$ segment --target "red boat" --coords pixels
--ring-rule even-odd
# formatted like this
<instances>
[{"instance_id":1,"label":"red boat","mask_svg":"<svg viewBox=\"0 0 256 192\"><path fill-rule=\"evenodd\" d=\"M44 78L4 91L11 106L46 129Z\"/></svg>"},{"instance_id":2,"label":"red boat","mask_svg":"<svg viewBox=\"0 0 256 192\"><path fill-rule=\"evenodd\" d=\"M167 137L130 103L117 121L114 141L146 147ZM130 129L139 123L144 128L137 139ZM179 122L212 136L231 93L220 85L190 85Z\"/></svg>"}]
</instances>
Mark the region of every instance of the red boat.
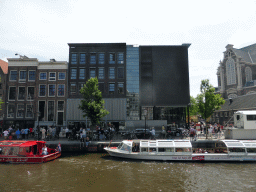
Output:
<instances>
[{"instance_id":1,"label":"red boat","mask_svg":"<svg viewBox=\"0 0 256 192\"><path fill-rule=\"evenodd\" d=\"M43 147L47 146L45 141L32 141L12 140L5 140L0 142L0 163L42 163L50 161L55 159L61 156L61 151L60 146L56 149L47 148L47 155L44 155L43 151Z\"/></svg>"}]
</instances>

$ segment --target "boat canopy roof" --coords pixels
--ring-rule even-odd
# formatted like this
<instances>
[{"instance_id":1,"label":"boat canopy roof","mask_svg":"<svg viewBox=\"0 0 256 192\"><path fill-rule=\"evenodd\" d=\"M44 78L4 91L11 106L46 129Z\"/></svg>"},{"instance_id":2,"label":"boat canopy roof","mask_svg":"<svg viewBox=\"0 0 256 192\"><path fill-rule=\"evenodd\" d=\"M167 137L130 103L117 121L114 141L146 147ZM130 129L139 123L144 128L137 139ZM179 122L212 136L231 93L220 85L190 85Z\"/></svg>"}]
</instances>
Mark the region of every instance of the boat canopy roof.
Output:
<instances>
[{"instance_id":1,"label":"boat canopy roof","mask_svg":"<svg viewBox=\"0 0 256 192\"><path fill-rule=\"evenodd\" d=\"M238 148L256 148L256 140L223 140L223 141L227 147L232 148L230 147L235 148L233 147Z\"/></svg>"},{"instance_id":2,"label":"boat canopy roof","mask_svg":"<svg viewBox=\"0 0 256 192\"><path fill-rule=\"evenodd\" d=\"M191 142L188 140L141 140L140 143L140 147L159 147L163 148L167 147L171 147L175 148L173 147L186 148L192 148Z\"/></svg>"},{"instance_id":3,"label":"boat canopy roof","mask_svg":"<svg viewBox=\"0 0 256 192\"><path fill-rule=\"evenodd\" d=\"M5 140L0 142L0 146L21 147L29 147L35 145L37 145L39 143L44 144L47 142L43 141L25 141L15 140L17 141L13 140Z\"/></svg>"}]
</instances>

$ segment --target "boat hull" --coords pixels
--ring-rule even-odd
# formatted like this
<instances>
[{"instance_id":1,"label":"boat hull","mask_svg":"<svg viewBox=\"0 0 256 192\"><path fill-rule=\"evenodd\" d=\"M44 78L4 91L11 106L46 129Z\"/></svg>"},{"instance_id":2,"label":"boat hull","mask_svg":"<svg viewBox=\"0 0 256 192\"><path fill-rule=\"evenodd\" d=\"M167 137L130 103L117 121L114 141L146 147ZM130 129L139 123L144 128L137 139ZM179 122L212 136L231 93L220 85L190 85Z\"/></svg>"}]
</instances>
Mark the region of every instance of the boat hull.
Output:
<instances>
[{"instance_id":1,"label":"boat hull","mask_svg":"<svg viewBox=\"0 0 256 192\"><path fill-rule=\"evenodd\" d=\"M61 156L61 152L56 152L48 155L40 156L28 156L24 157L16 156L0 156L0 163L8 163L23 164L21 163L27 164L31 163L32 164L43 163L54 160Z\"/></svg>"},{"instance_id":2,"label":"boat hull","mask_svg":"<svg viewBox=\"0 0 256 192\"><path fill-rule=\"evenodd\" d=\"M181 155L160 155L156 153L147 153L133 152L129 153L128 151L127 153L119 151L118 149L104 148L109 154L111 156L128 159L140 160L165 161L256 161L256 155L245 155L237 156L239 155L219 154L201 154Z\"/></svg>"}]
</instances>

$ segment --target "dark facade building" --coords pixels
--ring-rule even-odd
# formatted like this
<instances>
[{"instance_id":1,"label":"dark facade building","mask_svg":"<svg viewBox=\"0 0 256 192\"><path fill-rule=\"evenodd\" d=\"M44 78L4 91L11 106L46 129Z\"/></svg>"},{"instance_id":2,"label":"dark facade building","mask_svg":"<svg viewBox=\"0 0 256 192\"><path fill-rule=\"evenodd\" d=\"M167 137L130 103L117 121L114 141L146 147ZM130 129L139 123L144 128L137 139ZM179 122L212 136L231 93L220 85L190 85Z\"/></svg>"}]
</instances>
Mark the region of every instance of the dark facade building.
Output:
<instances>
[{"instance_id":1,"label":"dark facade building","mask_svg":"<svg viewBox=\"0 0 256 192\"><path fill-rule=\"evenodd\" d=\"M65 126L65 115L67 92L66 94L67 80L66 76L67 72L67 62L56 62L54 59L49 62L40 62L35 58L29 58L25 56L20 56L20 58L8 58L8 69L7 84L6 88L7 92L7 100L6 98L7 107L6 114L4 118L4 123L6 127L13 126L20 129L34 127L38 125L43 126L56 125Z\"/></svg>"},{"instance_id":2,"label":"dark facade building","mask_svg":"<svg viewBox=\"0 0 256 192\"><path fill-rule=\"evenodd\" d=\"M181 125L185 124L185 111L190 101L189 86L188 55L188 48L191 44L186 44L179 46L139 46L127 45L124 43L97 43L93 44L81 43L69 43L69 83L67 107L68 114L67 119L69 125L81 126L90 126L90 122L87 118L83 118L83 115L78 108L82 97L79 93L80 89L87 80L92 77L97 77L99 81L99 88L102 92L103 97L105 101L105 107L110 113L103 120L103 125L109 122L119 127L125 126L128 127L138 127L144 124L144 119L147 118L149 126L161 126L168 123L175 123Z\"/></svg>"},{"instance_id":3,"label":"dark facade building","mask_svg":"<svg viewBox=\"0 0 256 192\"><path fill-rule=\"evenodd\" d=\"M216 93L221 94L226 101L222 108L214 113L211 118L211 121L217 122L223 124L233 124L233 115L235 111L242 110L255 110L254 101L256 98L256 44L245 47L238 49L234 48L232 44L228 44L224 52L224 56L222 61L220 61L219 66L217 70L217 74L218 86L216 89Z\"/></svg>"}]
</instances>

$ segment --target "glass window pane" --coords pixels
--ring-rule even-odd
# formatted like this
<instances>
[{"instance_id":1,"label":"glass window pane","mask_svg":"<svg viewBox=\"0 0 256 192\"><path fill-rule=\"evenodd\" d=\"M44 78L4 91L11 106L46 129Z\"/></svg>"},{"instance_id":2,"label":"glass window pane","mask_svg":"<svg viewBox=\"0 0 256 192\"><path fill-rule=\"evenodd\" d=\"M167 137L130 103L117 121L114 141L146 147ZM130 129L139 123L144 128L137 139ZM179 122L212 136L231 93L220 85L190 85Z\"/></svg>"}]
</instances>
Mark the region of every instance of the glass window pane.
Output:
<instances>
[{"instance_id":1,"label":"glass window pane","mask_svg":"<svg viewBox=\"0 0 256 192\"><path fill-rule=\"evenodd\" d=\"M54 101L48 101L48 121L53 121L54 119Z\"/></svg>"},{"instance_id":2,"label":"glass window pane","mask_svg":"<svg viewBox=\"0 0 256 192\"><path fill-rule=\"evenodd\" d=\"M118 53L118 64L124 64L124 54L125 53L122 52Z\"/></svg>"},{"instance_id":3,"label":"glass window pane","mask_svg":"<svg viewBox=\"0 0 256 192\"><path fill-rule=\"evenodd\" d=\"M95 78L96 76L96 69L92 68L90 70L90 78Z\"/></svg>"},{"instance_id":4,"label":"glass window pane","mask_svg":"<svg viewBox=\"0 0 256 192\"><path fill-rule=\"evenodd\" d=\"M77 64L77 54L76 53L72 53L71 56L71 64Z\"/></svg>"},{"instance_id":5,"label":"glass window pane","mask_svg":"<svg viewBox=\"0 0 256 192\"><path fill-rule=\"evenodd\" d=\"M46 72L42 72L41 74L40 72L40 80L46 80L47 78L47 73Z\"/></svg>"},{"instance_id":6,"label":"glass window pane","mask_svg":"<svg viewBox=\"0 0 256 192\"><path fill-rule=\"evenodd\" d=\"M85 68L80 68L79 71L79 79L85 79Z\"/></svg>"},{"instance_id":7,"label":"glass window pane","mask_svg":"<svg viewBox=\"0 0 256 192\"><path fill-rule=\"evenodd\" d=\"M10 80L17 80L17 71L11 71L10 74Z\"/></svg>"},{"instance_id":8,"label":"glass window pane","mask_svg":"<svg viewBox=\"0 0 256 192\"><path fill-rule=\"evenodd\" d=\"M118 68L118 72L116 73L118 73L118 77L119 79L123 79L124 77L124 68Z\"/></svg>"},{"instance_id":9,"label":"glass window pane","mask_svg":"<svg viewBox=\"0 0 256 192\"><path fill-rule=\"evenodd\" d=\"M73 68L71 70L71 79L76 79L77 69Z\"/></svg>"},{"instance_id":10,"label":"glass window pane","mask_svg":"<svg viewBox=\"0 0 256 192\"><path fill-rule=\"evenodd\" d=\"M80 64L85 64L86 62L86 54L85 53L81 53L80 56Z\"/></svg>"},{"instance_id":11,"label":"glass window pane","mask_svg":"<svg viewBox=\"0 0 256 192\"><path fill-rule=\"evenodd\" d=\"M90 53L90 64L96 64L96 53Z\"/></svg>"},{"instance_id":12,"label":"glass window pane","mask_svg":"<svg viewBox=\"0 0 256 192\"><path fill-rule=\"evenodd\" d=\"M115 79L115 68L109 68L109 79Z\"/></svg>"},{"instance_id":13,"label":"glass window pane","mask_svg":"<svg viewBox=\"0 0 256 192\"><path fill-rule=\"evenodd\" d=\"M116 61L115 57L115 53L110 53L109 56L109 64L115 64L115 59Z\"/></svg>"},{"instance_id":14,"label":"glass window pane","mask_svg":"<svg viewBox=\"0 0 256 192\"><path fill-rule=\"evenodd\" d=\"M118 83L118 94L124 94L124 83Z\"/></svg>"},{"instance_id":15,"label":"glass window pane","mask_svg":"<svg viewBox=\"0 0 256 192\"><path fill-rule=\"evenodd\" d=\"M46 96L46 85L40 85L39 90L39 96Z\"/></svg>"},{"instance_id":16,"label":"glass window pane","mask_svg":"<svg viewBox=\"0 0 256 192\"><path fill-rule=\"evenodd\" d=\"M98 74L99 72L98 77L98 79L104 79L104 73L105 75L104 68L99 68Z\"/></svg>"},{"instance_id":17,"label":"glass window pane","mask_svg":"<svg viewBox=\"0 0 256 192\"><path fill-rule=\"evenodd\" d=\"M34 87L28 87L28 91L27 100L33 100L34 98Z\"/></svg>"},{"instance_id":18,"label":"glass window pane","mask_svg":"<svg viewBox=\"0 0 256 192\"><path fill-rule=\"evenodd\" d=\"M35 79L35 71L29 71L29 79L30 81L34 81Z\"/></svg>"},{"instance_id":19,"label":"glass window pane","mask_svg":"<svg viewBox=\"0 0 256 192\"><path fill-rule=\"evenodd\" d=\"M109 94L114 94L115 90L115 84L114 83L110 83L109 86Z\"/></svg>"},{"instance_id":20,"label":"glass window pane","mask_svg":"<svg viewBox=\"0 0 256 192\"><path fill-rule=\"evenodd\" d=\"M104 64L105 62L105 54L103 53L99 53L99 64Z\"/></svg>"},{"instance_id":21,"label":"glass window pane","mask_svg":"<svg viewBox=\"0 0 256 192\"><path fill-rule=\"evenodd\" d=\"M16 94L16 87L10 87L9 92L9 100L15 100Z\"/></svg>"},{"instance_id":22,"label":"glass window pane","mask_svg":"<svg viewBox=\"0 0 256 192\"><path fill-rule=\"evenodd\" d=\"M27 80L26 79L26 77L27 71L20 71L20 79L18 80L23 81Z\"/></svg>"},{"instance_id":23,"label":"glass window pane","mask_svg":"<svg viewBox=\"0 0 256 192\"><path fill-rule=\"evenodd\" d=\"M65 80L65 72L60 72L59 75L59 80Z\"/></svg>"},{"instance_id":24,"label":"glass window pane","mask_svg":"<svg viewBox=\"0 0 256 192\"><path fill-rule=\"evenodd\" d=\"M64 96L64 85L58 85L58 96Z\"/></svg>"},{"instance_id":25,"label":"glass window pane","mask_svg":"<svg viewBox=\"0 0 256 192\"><path fill-rule=\"evenodd\" d=\"M55 72L53 73L50 72L49 75L49 80L54 81L56 80L56 73Z\"/></svg>"},{"instance_id":26,"label":"glass window pane","mask_svg":"<svg viewBox=\"0 0 256 192\"><path fill-rule=\"evenodd\" d=\"M19 91L18 94L18 100L24 100L25 98L25 87L19 87L18 90Z\"/></svg>"},{"instance_id":27,"label":"glass window pane","mask_svg":"<svg viewBox=\"0 0 256 192\"><path fill-rule=\"evenodd\" d=\"M55 96L55 85L49 85L49 96Z\"/></svg>"}]
</instances>

